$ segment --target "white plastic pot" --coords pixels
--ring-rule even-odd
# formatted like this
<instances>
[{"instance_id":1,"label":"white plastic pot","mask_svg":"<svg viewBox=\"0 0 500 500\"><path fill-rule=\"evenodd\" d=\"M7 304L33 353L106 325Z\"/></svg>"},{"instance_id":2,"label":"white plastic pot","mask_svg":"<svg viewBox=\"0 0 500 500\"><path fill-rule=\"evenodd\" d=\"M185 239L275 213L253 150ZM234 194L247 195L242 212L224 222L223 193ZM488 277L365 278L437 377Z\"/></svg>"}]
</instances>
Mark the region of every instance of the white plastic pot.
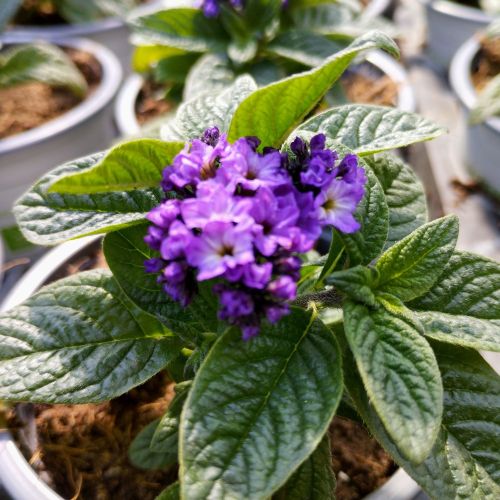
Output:
<instances>
[{"instance_id":1,"label":"white plastic pot","mask_svg":"<svg viewBox=\"0 0 500 500\"><path fill-rule=\"evenodd\" d=\"M129 42L130 31L124 20L116 17L112 17L86 23L37 26L16 26L8 30L8 36L12 38L45 40L49 41L60 40L64 38L74 38L83 37L97 42L105 46L109 49L118 57L125 73L129 72L132 47ZM134 13L142 14L153 10L162 5L162 0L153 0L147 5L141 6L134 9Z\"/></svg>"},{"instance_id":2,"label":"white plastic pot","mask_svg":"<svg viewBox=\"0 0 500 500\"><path fill-rule=\"evenodd\" d=\"M62 500L60 496L42 481L26 460L16 445L9 432L0 432L0 483L15 500ZM41 287L51 275L72 257L81 251L88 245L97 240L100 236L89 236L81 239L70 241L56 247L43 256L22 278L12 290L0 308L0 313L20 304L27 299ZM391 479L380 488L366 497L370 500L412 500L420 490L419 486L401 468L391 478Z\"/></svg>"},{"instance_id":3,"label":"white plastic pot","mask_svg":"<svg viewBox=\"0 0 500 500\"><path fill-rule=\"evenodd\" d=\"M448 67L454 54L461 45L478 31L484 28L493 21L493 17L489 15L477 8L466 6L447 0L420 0L425 4L427 21L427 52L433 61L439 65L446 68Z\"/></svg>"},{"instance_id":4,"label":"white plastic pot","mask_svg":"<svg viewBox=\"0 0 500 500\"><path fill-rule=\"evenodd\" d=\"M115 101L115 123L118 129L120 136L127 137L137 136L141 131L141 126L137 120L135 108L139 94L144 82L144 78L140 75L134 74L127 77L121 88ZM398 91L397 108L406 111L415 111L416 107L416 103L414 94L406 72L402 65L386 54L381 51L373 51L364 59L381 72L389 76L398 85Z\"/></svg>"},{"instance_id":5,"label":"white plastic pot","mask_svg":"<svg viewBox=\"0 0 500 500\"><path fill-rule=\"evenodd\" d=\"M38 127L0 140L0 174L2 181L0 185L0 227L4 227L14 222L10 212L14 201L35 182L38 178L49 170L67 161L108 147L116 134L112 117L113 113L111 103L120 85L122 72L121 67L117 59L109 49L93 41L82 39L56 41L57 45L78 49L92 54L99 62L102 68L102 78L98 87L82 102L62 115ZM7 35L1 39L7 44L29 42L33 39L21 39L16 37L15 41Z\"/></svg>"},{"instance_id":6,"label":"white plastic pot","mask_svg":"<svg viewBox=\"0 0 500 500\"><path fill-rule=\"evenodd\" d=\"M500 118L493 117L477 125L467 125L465 151L467 163L472 174L484 183L485 187L500 197ZM477 93L471 78L472 63L480 48L479 43L474 39L470 39L460 47L452 61L449 77L451 86L465 109L467 118L471 109L477 103Z\"/></svg>"}]
</instances>

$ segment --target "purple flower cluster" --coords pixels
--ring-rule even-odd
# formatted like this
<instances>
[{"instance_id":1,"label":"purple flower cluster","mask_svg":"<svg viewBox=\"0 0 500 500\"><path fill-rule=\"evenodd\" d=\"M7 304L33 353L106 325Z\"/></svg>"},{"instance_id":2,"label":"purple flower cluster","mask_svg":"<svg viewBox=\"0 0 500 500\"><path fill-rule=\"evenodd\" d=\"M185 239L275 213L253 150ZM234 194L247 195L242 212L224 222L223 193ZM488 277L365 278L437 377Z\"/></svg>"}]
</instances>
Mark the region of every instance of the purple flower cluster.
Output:
<instances>
[{"instance_id":1,"label":"purple flower cluster","mask_svg":"<svg viewBox=\"0 0 500 500\"><path fill-rule=\"evenodd\" d=\"M157 273L166 293L186 307L197 291L197 281L216 280L213 289L220 301L219 318L242 328L244 340L257 335L262 317L274 323L290 311L288 303L296 297L297 283L300 277L300 254L312 249L325 226L331 225L344 232L354 232L360 227L352 215L364 193L365 174L354 155L347 155L337 165L338 155L325 147L325 136L321 133L312 138L309 145L298 137L292 142L290 156L268 147L261 153L257 151L260 141L253 137L241 138L231 145L216 127L207 130L201 140L194 140L181 151L164 171L162 187L170 197L147 215L152 224L144 241L161 256L146 261L146 271Z\"/></svg>"},{"instance_id":2,"label":"purple flower cluster","mask_svg":"<svg viewBox=\"0 0 500 500\"><path fill-rule=\"evenodd\" d=\"M204 15L208 18L212 18L216 17L220 14L221 4L227 4L237 10L241 10L244 5L244 0L201 0L199 3L203 11Z\"/></svg>"}]
</instances>

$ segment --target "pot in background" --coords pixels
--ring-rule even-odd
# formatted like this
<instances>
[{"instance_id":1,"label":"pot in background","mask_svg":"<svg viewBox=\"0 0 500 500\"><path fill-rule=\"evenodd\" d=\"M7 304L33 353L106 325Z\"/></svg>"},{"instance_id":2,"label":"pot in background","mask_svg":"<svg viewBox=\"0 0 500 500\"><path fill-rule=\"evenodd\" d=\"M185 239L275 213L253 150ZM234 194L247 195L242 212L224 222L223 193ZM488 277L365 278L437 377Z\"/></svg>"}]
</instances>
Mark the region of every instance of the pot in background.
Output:
<instances>
[{"instance_id":1,"label":"pot in background","mask_svg":"<svg viewBox=\"0 0 500 500\"><path fill-rule=\"evenodd\" d=\"M492 117L481 123L476 125L467 124L465 152L467 164L473 176L482 182L487 190L491 192L500 200L500 117ZM470 112L477 102L477 93L472 81L471 74L473 61L478 54L480 47L479 42L473 38L462 45L452 60L449 76L451 86L464 108L467 120Z\"/></svg>"},{"instance_id":2,"label":"pot in background","mask_svg":"<svg viewBox=\"0 0 500 500\"><path fill-rule=\"evenodd\" d=\"M40 478L21 453L10 433L6 431L0 433L0 483L15 500L64 500L44 482ZM99 234L63 243L47 252L20 280L1 305L0 313L20 304L27 299L41 287L56 271L75 255L81 252L89 245L99 239ZM398 469L395 473L384 485L367 496L366 500L413 500L420 491L419 485L402 469Z\"/></svg>"},{"instance_id":3,"label":"pot in background","mask_svg":"<svg viewBox=\"0 0 500 500\"><path fill-rule=\"evenodd\" d=\"M135 108L138 97L144 82L144 78L138 74L133 74L126 78L119 92L115 102L114 116L116 125L120 136L127 137L138 136L141 132L141 126L137 120ZM416 103L414 94L406 72L402 65L386 54L381 51L372 51L364 60L370 64L375 72L389 76L391 80L397 84L398 88L397 108L402 110L411 112L416 110ZM351 69L356 70L354 65Z\"/></svg>"},{"instance_id":4,"label":"pot in background","mask_svg":"<svg viewBox=\"0 0 500 500\"><path fill-rule=\"evenodd\" d=\"M2 180L0 187L0 227L4 227L13 223L13 218L10 212L16 199L40 177L49 170L60 164L90 153L107 148L116 135L112 119L112 101L120 85L122 73L120 63L109 49L93 41L82 39L54 41L58 46L74 48L92 54L102 66L102 79L97 88L78 105L59 116L35 128L0 140L0 173ZM33 42L32 39L11 38L7 35L0 39L5 44Z\"/></svg>"},{"instance_id":5,"label":"pot in background","mask_svg":"<svg viewBox=\"0 0 500 500\"><path fill-rule=\"evenodd\" d=\"M448 67L456 51L464 42L493 21L493 17L489 15L477 8L463 5L447 0L420 0L425 4L427 23L427 52L433 61L444 68Z\"/></svg>"}]
</instances>

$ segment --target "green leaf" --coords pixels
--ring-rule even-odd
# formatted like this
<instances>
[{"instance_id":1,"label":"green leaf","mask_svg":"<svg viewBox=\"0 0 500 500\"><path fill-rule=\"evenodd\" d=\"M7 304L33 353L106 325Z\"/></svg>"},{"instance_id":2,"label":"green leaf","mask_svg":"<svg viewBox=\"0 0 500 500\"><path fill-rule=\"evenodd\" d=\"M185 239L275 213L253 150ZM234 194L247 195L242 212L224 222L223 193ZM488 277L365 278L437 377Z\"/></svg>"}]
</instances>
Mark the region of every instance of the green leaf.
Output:
<instances>
[{"instance_id":1,"label":"green leaf","mask_svg":"<svg viewBox=\"0 0 500 500\"><path fill-rule=\"evenodd\" d=\"M10 87L29 82L41 82L53 87L61 87L66 88L79 97L84 97L87 91L87 84L85 78L64 51L57 46L44 43L16 46L0 54L0 88Z\"/></svg>"},{"instance_id":2,"label":"green leaf","mask_svg":"<svg viewBox=\"0 0 500 500\"><path fill-rule=\"evenodd\" d=\"M331 332L308 312L293 307L291 314L275 325L265 325L257 337L247 342L242 341L240 331L233 328L226 332L215 344L197 374L181 418L180 454L181 460L180 472L182 496L191 500L210 498L265 498L282 486L297 467L315 450L328 427L342 394L341 358L337 343Z\"/></svg>"},{"instance_id":3,"label":"green leaf","mask_svg":"<svg viewBox=\"0 0 500 500\"><path fill-rule=\"evenodd\" d=\"M426 335L440 341L483 350L500 351L500 265L492 260L469 253L463 252L454 252L439 278L431 289L423 296L410 303L410 307L417 310L417 316L424 326Z\"/></svg>"},{"instance_id":4,"label":"green leaf","mask_svg":"<svg viewBox=\"0 0 500 500\"><path fill-rule=\"evenodd\" d=\"M202 53L209 51L213 52L224 51L227 43L227 38L220 24L217 20L205 18L201 10L192 8L173 8L156 12L148 15L131 17L128 21L134 33L141 35L157 45L181 49L186 51Z\"/></svg>"},{"instance_id":5,"label":"green leaf","mask_svg":"<svg viewBox=\"0 0 500 500\"><path fill-rule=\"evenodd\" d=\"M313 109L355 57L363 51L376 48L382 48L394 54L398 53L397 47L391 39L379 32L373 32L356 40L348 47L332 56L322 65L310 71L296 75L258 90L245 99L238 108L232 120L228 136L231 142L243 136L257 136L261 139L264 146L280 147L293 128L300 124L304 118ZM280 110L279 114L275 113L276 108Z\"/></svg>"},{"instance_id":6,"label":"green leaf","mask_svg":"<svg viewBox=\"0 0 500 500\"><path fill-rule=\"evenodd\" d=\"M223 133L228 130L230 121L241 102L257 88L254 80L247 74L236 79L233 85L221 92L209 92L200 95L180 106L173 123L166 124L161 131L162 139L167 141L188 140L201 137L203 133L208 127L217 126Z\"/></svg>"},{"instance_id":7,"label":"green leaf","mask_svg":"<svg viewBox=\"0 0 500 500\"><path fill-rule=\"evenodd\" d=\"M156 81L162 83L175 83L184 84L187 76L190 70L197 60L200 55L188 53L187 54L173 55L167 58L163 58L157 63L153 69L153 76Z\"/></svg>"},{"instance_id":8,"label":"green leaf","mask_svg":"<svg viewBox=\"0 0 500 500\"><path fill-rule=\"evenodd\" d=\"M444 385L444 405L443 422L438 437L430 455L422 464L415 464L405 459L385 430L363 390L362 384L352 372L346 379L347 387L357 406L358 410L374 435L391 454L397 463L403 467L427 492L435 498L471 499L496 498L500 497L500 470L498 466L500 459L500 378L476 352L454 346L433 343Z\"/></svg>"},{"instance_id":9,"label":"green leaf","mask_svg":"<svg viewBox=\"0 0 500 500\"><path fill-rule=\"evenodd\" d=\"M187 101L207 92L219 92L233 84L236 77L228 59L224 54L213 54L209 53L202 56L193 66L187 76L184 88L183 100Z\"/></svg>"},{"instance_id":10,"label":"green leaf","mask_svg":"<svg viewBox=\"0 0 500 500\"><path fill-rule=\"evenodd\" d=\"M109 17L123 17L132 9L137 5L136 0L87 0L83 2L80 0L54 0L57 12L62 17L71 24L86 23Z\"/></svg>"},{"instance_id":11,"label":"green leaf","mask_svg":"<svg viewBox=\"0 0 500 500\"><path fill-rule=\"evenodd\" d=\"M324 34L329 34L337 28L353 20L356 15L360 13L356 7L355 3L327 2L318 3L317 5L309 5L304 8L296 8L292 9L291 14L295 27L306 31Z\"/></svg>"},{"instance_id":12,"label":"green leaf","mask_svg":"<svg viewBox=\"0 0 500 500\"><path fill-rule=\"evenodd\" d=\"M153 436L159 424L159 420L155 420L142 429L132 442L129 448L128 455L130 462L136 467L147 470L154 469L161 469L177 463L177 448L171 449L165 449L161 451L154 451L150 446Z\"/></svg>"},{"instance_id":13,"label":"green leaf","mask_svg":"<svg viewBox=\"0 0 500 500\"><path fill-rule=\"evenodd\" d=\"M369 155L382 151L405 146L415 143L432 139L442 134L445 130L427 119L416 114L388 107L362 104L348 104L328 110L313 117L298 127L295 132L306 133L311 136L319 133L323 133L332 140L342 143L359 155Z\"/></svg>"},{"instance_id":14,"label":"green leaf","mask_svg":"<svg viewBox=\"0 0 500 500\"><path fill-rule=\"evenodd\" d=\"M330 440L327 433L314 452L310 455L290 478L287 482L273 497L274 500L335 500L335 489L336 483L334 474L332 468L332 458Z\"/></svg>"},{"instance_id":15,"label":"green leaf","mask_svg":"<svg viewBox=\"0 0 500 500\"><path fill-rule=\"evenodd\" d=\"M180 343L156 320L136 307L123 293L109 271L98 270L82 273L64 279L43 288L21 305L0 316L0 399L52 403L80 403L106 401L122 394L153 376L180 352Z\"/></svg>"},{"instance_id":16,"label":"green leaf","mask_svg":"<svg viewBox=\"0 0 500 500\"><path fill-rule=\"evenodd\" d=\"M360 159L358 159L358 165L364 167L367 177L367 182L365 186L365 195L355 211L354 215L356 219L361 225L361 229L351 234L343 233L339 233L342 240L346 248L350 261L350 265L367 264L380 255L386 242L389 224L389 215L387 203L381 185L369 166Z\"/></svg>"},{"instance_id":17,"label":"green leaf","mask_svg":"<svg viewBox=\"0 0 500 500\"><path fill-rule=\"evenodd\" d=\"M251 38L247 38L243 39L236 39L229 43L227 53L230 59L237 65L241 65L246 64L252 61L256 56L259 48L259 44L255 39Z\"/></svg>"},{"instance_id":18,"label":"green leaf","mask_svg":"<svg viewBox=\"0 0 500 500\"><path fill-rule=\"evenodd\" d=\"M488 118L500 114L500 75L498 75L490 80L484 88L480 92L475 106L471 111L469 120L472 125L478 124L484 121Z\"/></svg>"},{"instance_id":19,"label":"green leaf","mask_svg":"<svg viewBox=\"0 0 500 500\"><path fill-rule=\"evenodd\" d=\"M133 191L74 195L53 193L48 192L51 185L67 175L91 169L100 163L104 157L105 153L97 153L92 155L69 162L55 169L44 176L26 193L16 202L13 211L24 237L31 242L42 245L53 245L70 239L92 234L97 234L114 230L143 221L147 212L160 203L165 195L160 188L137 189Z\"/></svg>"},{"instance_id":20,"label":"green leaf","mask_svg":"<svg viewBox=\"0 0 500 500\"><path fill-rule=\"evenodd\" d=\"M176 482L172 484L162 491L155 499L156 500L179 500L180 498L180 484L177 480Z\"/></svg>"},{"instance_id":21,"label":"green leaf","mask_svg":"<svg viewBox=\"0 0 500 500\"><path fill-rule=\"evenodd\" d=\"M442 413L442 396L443 392L440 374L432 349L421 335L421 328L402 307L391 312L386 308L370 309L365 306L347 301L344 306L345 333L370 400L390 436L397 444L402 454L410 460L417 463L425 459L432 449L440 428Z\"/></svg>"},{"instance_id":22,"label":"green leaf","mask_svg":"<svg viewBox=\"0 0 500 500\"><path fill-rule=\"evenodd\" d=\"M184 308L178 303L172 300L162 289L161 285L157 283L157 276L144 272L144 260L159 256L144 243L144 238L148 225L143 224L108 234L104 240L103 247L106 260L116 279L126 294L141 308L156 317L178 335L191 340L196 339L201 332L217 331L216 306L210 303L202 296L198 296L188 308Z\"/></svg>"},{"instance_id":23,"label":"green leaf","mask_svg":"<svg viewBox=\"0 0 500 500\"><path fill-rule=\"evenodd\" d=\"M191 385L191 381L175 385L176 394L164 416L160 420L150 441L150 449L155 452L168 452L173 453L177 456L178 449L179 425L181 412L189 391Z\"/></svg>"},{"instance_id":24,"label":"green leaf","mask_svg":"<svg viewBox=\"0 0 500 500\"><path fill-rule=\"evenodd\" d=\"M378 277L378 273L376 269L360 266L356 266L345 270L335 272L326 278L326 284L332 285L337 289L344 293L350 298L355 301L373 307L377 307L377 301L373 289L375 283Z\"/></svg>"},{"instance_id":25,"label":"green leaf","mask_svg":"<svg viewBox=\"0 0 500 500\"><path fill-rule=\"evenodd\" d=\"M3 0L2 8L0 11L0 31L1 33L10 21L13 16L14 16L21 5L23 0Z\"/></svg>"},{"instance_id":26,"label":"green leaf","mask_svg":"<svg viewBox=\"0 0 500 500\"><path fill-rule=\"evenodd\" d=\"M386 251L378 261L376 266L380 274L378 289L382 291L395 295L404 302L409 301L422 295L429 290L436 281L453 253L458 235L458 217L450 215L423 225Z\"/></svg>"},{"instance_id":27,"label":"green leaf","mask_svg":"<svg viewBox=\"0 0 500 500\"><path fill-rule=\"evenodd\" d=\"M85 194L102 193L117 191L129 191L141 188L156 188L161 182L163 169L172 163L173 159L183 148L184 143L180 142L171 143L153 139L138 139L132 141L119 144L106 153L103 159L91 168L87 170L64 176L50 186L48 190L49 193Z\"/></svg>"},{"instance_id":28,"label":"green leaf","mask_svg":"<svg viewBox=\"0 0 500 500\"><path fill-rule=\"evenodd\" d=\"M132 69L137 72L147 72L159 61L165 58L187 54L184 50L155 44L148 39L137 35L131 37L131 43L138 46L135 46L131 61Z\"/></svg>"},{"instance_id":29,"label":"green leaf","mask_svg":"<svg viewBox=\"0 0 500 500\"><path fill-rule=\"evenodd\" d=\"M309 67L319 66L324 63L327 58L345 48L346 44L336 43L324 37L309 32L296 30L284 32L277 36L265 49L272 54L288 59L292 60Z\"/></svg>"},{"instance_id":30,"label":"green leaf","mask_svg":"<svg viewBox=\"0 0 500 500\"><path fill-rule=\"evenodd\" d=\"M385 250L427 222L427 208L425 192L422 184L410 166L393 154L384 154L379 156L365 159L377 177L383 189L389 210L389 230Z\"/></svg>"}]
</instances>

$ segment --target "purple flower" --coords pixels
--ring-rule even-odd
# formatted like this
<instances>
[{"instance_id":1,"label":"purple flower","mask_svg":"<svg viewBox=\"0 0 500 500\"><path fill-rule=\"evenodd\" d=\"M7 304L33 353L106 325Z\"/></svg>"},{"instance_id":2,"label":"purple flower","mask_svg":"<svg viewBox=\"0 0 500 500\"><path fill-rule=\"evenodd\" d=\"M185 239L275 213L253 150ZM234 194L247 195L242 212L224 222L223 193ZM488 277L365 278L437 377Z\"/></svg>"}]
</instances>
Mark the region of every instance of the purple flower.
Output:
<instances>
[{"instance_id":1,"label":"purple flower","mask_svg":"<svg viewBox=\"0 0 500 500\"><path fill-rule=\"evenodd\" d=\"M208 18L212 18L217 17L220 13L221 5L228 4L236 10L241 10L244 6L244 0L201 0L198 5L202 8L204 15Z\"/></svg>"},{"instance_id":2,"label":"purple flower","mask_svg":"<svg viewBox=\"0 0 500 500\"><path fill-rule=\"evenodd\" d=\"M298 137L291 143L291 155L266 147L259 152L260 140L255 137L241 138L231 145L215 126L206 130L201 139L192 140L164 171L162 187L169 195L173 191L177 198L164 201L146 216L151 223L144 241L160 255L145 262L146 272L158 274L158 281L168 295L186 307L196 294L198 282L217 279L213 289L219 300L219 318L241 329L243 338L247 340L258 334L263 318L274 324L290 311L289 303L296 297L301 265L299 254L312 249L326 226L332 226L343 232L350 233L360 228L353 215L364 194L366 176L355 155L346 155L337 166L337 152L326 148L326 138L322 133L312 137L309 143Z\"/></svg>"}]
</instances>

